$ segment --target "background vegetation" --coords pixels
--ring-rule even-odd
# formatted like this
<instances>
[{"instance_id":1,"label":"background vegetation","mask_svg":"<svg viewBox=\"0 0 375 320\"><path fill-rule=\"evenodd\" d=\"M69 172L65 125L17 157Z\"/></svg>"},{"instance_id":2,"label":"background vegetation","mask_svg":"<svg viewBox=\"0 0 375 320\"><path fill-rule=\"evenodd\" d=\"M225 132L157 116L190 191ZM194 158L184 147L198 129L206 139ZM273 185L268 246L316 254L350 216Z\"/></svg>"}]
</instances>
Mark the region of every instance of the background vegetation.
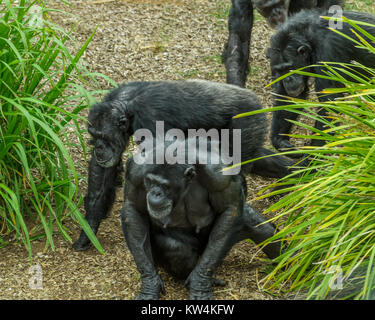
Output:
<instances>
[{"instance_id":1,"label":"background vegetation","mask_svg":"<svg viewBox=\"0 0 375 320\"><path fill-rule=\"evenodd\" d=\"M338 298L375 299L375 109L375 69L358 65L354 66L349 64L325 63L325 74L320 77L328 77L343 84L345 88L324 90L328 93L342 92L345 97L326 103L291 100L287 109L304 115L314 120L318 119L326 123L326 129L322 132L302 122L292 122L298 126L313 131L311 136L298 134L290 135L296 138L325 140L326 144L320 148L305 147L303 151L313 159L311 166L297 172L303 174L302 178L289 177L280 182L279 185L294 185L281 191L272 192L271 195L287 191L291 192L267 210L281 212L273 219L279 221L281 231L270 241L281 238L287 249L277 260L278 264L265 280L265 288L279 292L299 291L295 297L313 299ZM348 21L354 30L352 42L375 54L375 37L368 34L358 24ZM325 108L332 119L331 123L317 114L317 108ZM358 67L367 73L367 77L358 77ZM300 70L295 73L315 77L319 76ZM364 35L370 38L366 42ZM306 111L297 111L302 107Z\"/></svg>"},{"instance_id":2,"label":"background vegetation","mask_svg":"<svg viewBox=\"0 0 375 320\"><path fill-rule=\"evenodd\" d=\"M78 182L82 178L71 156L76 152L86 154L82 134L83 126L79 113L93 100L92 94L84 88L95 85L95 78L100 74L90 74L80 62L93 34L72 53L66 44L74 42L71 32L65 32L51 22L50 10L43 1L20 1L0 0L0 246L5 246L12 239L23 241L31 257L31 240L45 238L45 246L54 249L53 234L61 234L67 241L71 241L66 222L72 217L86 227L78 208L82 206L82 200L78 191ZM347 95L344 99L327 104L293 101L290 108L305 106L309 117L318 117L311 107L325 107L342 113L332 113L338 126L329 126L333 136L317 131L315 138L322 136L330 141L322 149L305 151L316 157L313 166L319 169L318 173L307 173L302 179L290 178L297 185L291 188L291 193L268 210L280 212L279 223L285 229L276 236L288 244L288 248L279 259L279 264L265 280L265 288L270 292L301 291L297 297L320 299L333 296L361 298L373 298L374 274L374 148L374 80L369 78L360 82L350 82L340 78L336 71L342 67L335 65L327 65L327 72L346 84ZM203 66L191 63L198 71L185 70L187 58L183 53L180 60L186 63L180 72L183 77L200 75L215 80L224 73L220 61L220 49L217 55L204 56L207 65L218 62L213 73L202 73ZM223 33L231 1L217 1L217 10L211 14L220 27L217 31ZM81 277L79 261L89 257L80 255L74 263L61 264L67 258L63 252L59 261L54 255L50 260L61 267L61 272L51 269L51 273L65 274L68 266L77 265L77 269L71 269ZM375 13L375 7L372 0L347 0L346 8ZM97 268L108 273L102 278L108 280L113 273L118 277L120 266L107 256L108 266ZM258 60L264 58L263 46L253 33L252 58ZM171 45L163 34L160 54ZM54 286L53 292L63 291L69 280L65 279L58 291ZM183 25L168 30L171 35L182 29ZM123 271L123 279L133 271L126 267ZM98 249L102 250L95 237L90 234ZM111 63L116 72L121 69L117 64ZM153 72L165 74L154 65ZM205 19L199 32L205 33ZM95 283L97 274L90 270ZM124 257L114 251L113 257ZM85 261L82 265L87 270L89 264ZM123 59L132 55L125 51ZM129 62L130 68L141 70ZM156 76L147 70L147 77ZM310 136L297 135L302 140ZM301 122L299 126L312 129ZM252 79L257 71L253 66ZM129 292L137 291L128 285ZM207 46L208 37L201 46ZM78 289L72 285L75 295ZM258 91L258 96L267 96ZM335 290L341 286L346 290ZM131 53L136 50L129 46ZM245 271L247 279L250 272ZM257 13L256 19L262 19Z\"/></svg>"},{"instance_id":3,"label":"background vegetation","mask_svg":"<svg viewBox=\"0 0 375 320\"><path fill-rule=\"evenodd\" d=\"M14 238L23 242L27 248L31 259L30 241L42 237L46 237L46 247L54 248L52 234L59 233L67 240L71 241L68 228L63 224L68 217L73 216L89 234L98 249L103 251L78 209L82 202L77 188L80 177L72 160L71 155L75 147L85 152L85 145L82 136L82 127L79 123L80 118L79 113L93 99L90 93L83 88L87 82L94 82L97 76L88 73L79 61L93 35L73 54L66 47L67 41L74 41L69 34L54 25L49 16L50 11L43 1L22 0L18 2L7 0L0 0L0 229L0 246L5 246L8 240ZM72 141L77 141L80 145L75 145Z\"/></svg>"}]
</instances>

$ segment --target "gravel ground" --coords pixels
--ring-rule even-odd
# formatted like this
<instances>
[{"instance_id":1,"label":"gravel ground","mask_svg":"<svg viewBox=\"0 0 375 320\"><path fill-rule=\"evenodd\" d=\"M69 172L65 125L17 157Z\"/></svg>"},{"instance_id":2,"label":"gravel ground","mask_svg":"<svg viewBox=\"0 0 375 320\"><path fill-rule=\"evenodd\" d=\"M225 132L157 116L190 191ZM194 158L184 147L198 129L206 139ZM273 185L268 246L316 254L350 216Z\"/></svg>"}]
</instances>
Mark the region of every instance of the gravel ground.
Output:
<instances>
[{"instance_id":1,"label":"gravel ground","mask_svg":"<svg viewBox=\"0 0 375 320\"><path fill-rule=\"evenodd\" d=\"M119 82L138 80L177 79L198 78L225 82L225 70L220 61L220 55L227 36L227 12L230 0L177 0L173 1L151 0L109 0L85 1L71 0L72 6L67 8L56 2L49 3L56 8L61 8L78 16L74 17L53 13L50 17L66 30L75 25L74 37L82 44L98 26L95 36L83 58L91 72L100 72ZM74 252L69 243L55 236L56 251L44 250L44 242L33 242L33 263L41 266L43 288L31 289L29 283L32 278L28 256L23 246L13 243L0 251L0 299L134 299L140 288L140 278L132 257L125 244L121 230L119 216L122 203L122 190L119 188L112 214L101 224L98 237L107 254L102 255L92 248L86 252ZM227 286L214 288L214 298L219 299L274 299L261 290L260 283L268 263L255 245L248 242L241 242L233 248L217 271L216 276L227 281ZM251 72L248 78L247 87L255 91L265 106L273 104L270 89L265 87L270 81L269 64L264 55L272 31L258 15L253 30L251 56ZM254 177L248 177L249 203L261 212L272 203L270 199L256 201L256 194L273 180ZM161 299L188 299L188 289L161 270L161 275L165 283L166 293ZM72 239L77 239L80 228L72 225ZM81 152L72 156L86 168ZM102 79L102 88L109 88L108 84ZM83 182L82 193L87 188Z\"/></svg>"}]
</instances>

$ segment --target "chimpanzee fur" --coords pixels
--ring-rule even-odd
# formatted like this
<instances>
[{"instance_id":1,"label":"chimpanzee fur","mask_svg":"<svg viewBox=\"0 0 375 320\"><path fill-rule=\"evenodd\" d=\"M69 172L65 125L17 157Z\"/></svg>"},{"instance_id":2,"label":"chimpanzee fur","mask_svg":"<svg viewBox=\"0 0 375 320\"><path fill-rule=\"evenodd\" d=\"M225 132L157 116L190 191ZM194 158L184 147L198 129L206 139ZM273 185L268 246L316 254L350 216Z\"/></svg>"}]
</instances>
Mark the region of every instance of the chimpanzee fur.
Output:
<instances>
[{"instance_id":1,"label":"chimpanzee fur","mask_svg":"<svg viewBox=\"0 0 375 320\"><path fill-rule=\"evenodd\" d=\"M331 14L315 10L301 12L290 18L271 38L271 45L267 53L270 60L271 69L273 78L276 79L289 72L310 65L319 65L305 70L316 74L323 74L324 68L320 66L318 62L334 62L349 63L354 60L368 67L375 67L375 55L367 50L358 48L357 44L329 29L329 20L320 18L321 15L331 16ZM292 125L287 119L295 120L299 114L283 110L274 111L271 132L271 141L278 150L295 148L289 141L289 137L284 135L289 133ZM308 76L293 74L274 84L274 90L277 95L294 97L304 100L308 94ZM318 94L319 101L325 101L332 100L342 95L339 94L322 94L321 91L327 88L342 87L341 83L322 78L315 78L315 90ZM375 24L375 16L365 13L344 11L343 15L349 19ZM347 23L343 23L343 28L338 31L352 38L356 38L352 31L352 27ZM360 26L371 34L375 36L375 27ZM281 106L289 103L284 101L280 101L281 97L276 97L275 106ZM316 121L315 127L321 130L325 127L321 121ZM321 145L325 141L313 139L312 145ZM322 108L318 113L324 117L326 111ZM364 73L363 69L358 68L357 71ZM372 42L364 36L367 41Z\"/></svg>"},{"instance_id":2,"label":"chimpanzee fur","mask_svg":"<svg viewBox=\"0 0 375 320\"><path fill-rule=\"evenodd\" d=\"M243 174L225 175L221 172L226 166L222 163L212 164L211 156L221 159L217 151L207 148L208 160L207 164L201 164L198 159L192 164L188 164L188 153L193 151L187 147L191 140L173 142L180 143L185 150L185 162L178 164L138 164L131 158L127 161L126 172L124 206L122 213L122 225L125 238L141 275L142 287L137 299L158 299L160 293L164 291L163 283L157 271L156 265L163 266L166 270L178 278L184 280L190 291L190 299L212 299L212 283L223 283L213 278L213 274L233 245L239 241L250 238L258 244L274 235L275 229L271 223L265 223L266 219L246 204L246 182ZM272 242L262 249L271 259L280 255L280 242ZM151 152L146 152L145 161L149 158L155 163L156 146ZM198 150L196 140L192 140L197 154L206 150ZM164 150L168 151L168 143Z\"/></svg>"},{"instance_id":3,"label":"chimpanzee fur","mask_svg":"<svg viewBox=\"0 0 375 320\"><path fill-rule=\"evenodd\" d=\"M229 36L224 49L222 56L225 63L227 78L227 83L237 85L241 87L245 87L246 80L248 69L249 51L251 35L253 24L253 6L266 18L270 26L274 28L279 26L285 21L287 17L292 15L304 9L319 8L326 10L333 5L337 5L344 6L345 0L252 0L233 0L228 19L228 24Z\"/></svg>"},{"instance_id":4,"label":"chimpanzee fur","mask_svg":"<svg viewBox=\"0 0 375 320\"><path fill-rule=\"evenodd\" d=\"M222 84L200 80L181 81L132 82L121 86L108 94L101 103L96 104L91 108L88 119L89 125L88 130L92 137L94 146L93 153L89 166L88 190L85 200L86 219L95 234L102 218L106 216L114 200L114 190L121 167L121 156L127 145L130 137L136 130L144 128L148 129L155 135L155 121L164 121L164 130L179 128L185 133L190 129L241 129L241 161L274 154L263 147L267 126L266 116L262 113L249 117L233 119L236 114L257 110L262 108L256 96L250 91L232 85ZM290 173L289 168L293 163L287 158L278 155L258 160L244 167L245 171L268 177L280 178ZM86 250L91 242L82 230L80 237L72 246L77 250Z\"/></svg>"}]
</instances>

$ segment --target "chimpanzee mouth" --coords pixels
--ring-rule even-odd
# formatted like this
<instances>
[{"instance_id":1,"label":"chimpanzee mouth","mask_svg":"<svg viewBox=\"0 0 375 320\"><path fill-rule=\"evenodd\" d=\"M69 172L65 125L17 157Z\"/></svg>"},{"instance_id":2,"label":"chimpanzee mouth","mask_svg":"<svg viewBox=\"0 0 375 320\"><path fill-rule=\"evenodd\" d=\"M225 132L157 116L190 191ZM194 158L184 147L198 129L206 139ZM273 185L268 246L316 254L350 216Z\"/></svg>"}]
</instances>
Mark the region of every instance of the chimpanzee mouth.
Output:
<instances>
[{"instance_id":1,"label":"chimpanzee mouth","mask_svg":"<svg viewBox=\"0 0 375 320\"><path fill-rule=\"evenodd\" d=\"M171 214L173 206L172 207L172 203L169 204L163 207L157 208L156 211L154 207L153 209L147 202L147 208L150 216L155 219L158 220L164 220L160 222L164 222L165 218Z\"/></svg>"}]
</instances>

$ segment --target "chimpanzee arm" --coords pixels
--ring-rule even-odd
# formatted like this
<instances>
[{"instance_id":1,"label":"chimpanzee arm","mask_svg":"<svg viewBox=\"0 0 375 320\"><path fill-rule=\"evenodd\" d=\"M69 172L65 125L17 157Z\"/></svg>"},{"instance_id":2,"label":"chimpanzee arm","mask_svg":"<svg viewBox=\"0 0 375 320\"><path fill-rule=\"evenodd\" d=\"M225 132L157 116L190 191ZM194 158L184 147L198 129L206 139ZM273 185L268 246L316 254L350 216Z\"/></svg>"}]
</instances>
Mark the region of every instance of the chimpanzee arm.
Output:
<instances>
[{"instance_id":1,"label":"chimpanzee arm","mask_svg":"<svg viewBox=\"0 0 375 320\"><path fill-rule=\"evenodd\" d=\"M261 243L267 239L273 236L277 231L275 227L272 223L266 221L265 217L256 211L249 205L245 202L244 208L243 219L240 221L242 226L241 229L237 236L237 241L250 238L252 240L257 244ZM272 259L280 255L281 251L281 245L280 241L275 241L263 247L262 250L266 253L268 257Z\"/></svg>"},{"instance_id":2,"label":"chimpanzee arm","mask_svg":"<svg viewBox=\"0 0 375 320\"><path fill-rule=\"evenodd\" d=\"M88 190L84 200L84 205L86 213L85 217L92 230L96 234L102 219L106 217L113 204L115 197L115 189L119 172L122 171L122 162L115 166L107 168L103 168L97 164L95 156L92 156L89 164L88 175ZM73 248L78 251L83 251L88 249L90 245L90 240L82 229L79 239L73 244Z\"/></svg>"},{"instance_id":3,"label":"chimpanzee arm","mask_svg":"<svg viewBox=\"0 0 375 320\"><path fill-rule=\"evenodd\" d=\"M231 182L232 177L229 175L225 175L221 172L224 167L221 165L216 165L202 164L196 163L195 168L197 174L197 178L200 184L210 192L217 192L225 190Z\"/></svg>"},{"instance_id":4,"label":"chimpanzee arm","mask_svg":"<svg viewBox=\"0 0 375 320\"><path fill-rule=\"evenodd\" d=\"M243 206L245 201L244 197L243 182L238 176L233 176L231 181L223 191L217 192L209 192L210 203L214 210L218 215L212 228L210 233L208 242L204 251L199 261L196 266L190 274L186 282L189 286L190 292L190 299L212 299L212 293L211 286L213 273L224 258L233 245L232 241L236 223L242 214Z\"/></svg>"},{"instance_id":5,"label":"chimpanzee arm","mask_svg":"<svg viewBox=\"0 0 375 320\"><path fill-rule=\"evenodd\" d=\"M249 172L265 177L278 178L282 178L291 173L292 171L291 166L295 163L290 159L283 156L277 155L272 151L263 147L258 149L257 149L253 157L254 158L262 157L271 155L273 156L263 158L255 161L252 164L251 171Z\"/></svg>"},{"instance_id":6,"label":"chimpanzee arm","mask_svg":"<svg viewBox=\"0 0 375 320\"><path fill-rule=\"evenodd\" d=\"M239 214L240 207L232 206L224 211L217 219L210 234L208 243L198 263L189 276L186 282L189 286L191 300L209 300L213 298L212 293L212 277L214 272L231 248L229 244L232 236L232 232L235 221Z\"/></svg>"},{"instance_id":7,"label":"chimpanzee arm","mask_svg":"<svg viewBox=\"0 0 375 320\"><path fill-rule=\"evenodd\" d=\"M132 185L129 180L126 180L125 200L125 204L122 212L121 219L123 231L127 245L133 256L138 269L141 275L142 284L141 291L136 298L138 300L152 300L159 299L160 292L164 292L164 287L161 279L156 270L152 255L150 237L150 227L147 213L141 213L137 211L131 198L137 197L137 188Z\"/></svg>"},{"instance_id":8,"label":"chimpanzee arm","mask_svg":"<svg viewBox=\"0 0 375 320\"><path fill-rule=\"evenodd\" d=\"M224 57L227 76L227 83L237 85L241 87L245 87L247 71L248 71L249 49L251 34L253 23L253 5L251 0L232 0L232 6L229 14L228 23L229 35L227 43L223 53L223 59Z\"/></svg>"},{"instance_id":9,"label":"chimpanzee arm","mask_svg":"<svg viewBox=\"0 0 375 320\"><path fill-rule=\"evenodd\" d=\"M271 140L273 145L277 150L286 149L293 149L294 147L289 141L289 137L283 135L290 133L292 125L293 124L286 120L296 120L299 114L284 110L273 111L273 115L271 129ZM279 96L289 96L280 82L279 82L274 85L276 95L275 100L274 107L278 107L290 104L289 102L280 101L279 99L284 99ZM308 88L297 97L299 99L305 99L307 96Z\"/></svg>"}]
</instances>

